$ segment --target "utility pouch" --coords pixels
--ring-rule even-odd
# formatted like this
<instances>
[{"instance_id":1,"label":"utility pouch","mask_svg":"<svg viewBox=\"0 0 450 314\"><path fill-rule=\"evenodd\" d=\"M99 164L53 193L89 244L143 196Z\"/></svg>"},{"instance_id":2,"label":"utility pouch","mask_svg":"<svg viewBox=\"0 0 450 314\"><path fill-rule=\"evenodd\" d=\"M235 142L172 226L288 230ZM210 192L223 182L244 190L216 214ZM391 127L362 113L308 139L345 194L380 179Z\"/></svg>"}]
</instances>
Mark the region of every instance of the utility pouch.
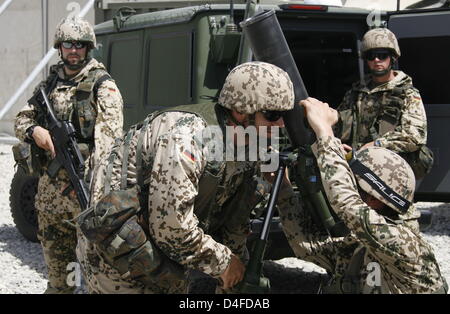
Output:
<instances>
[{"instance_id":1,"label":"utility pouch","mask_svg":"<svg viewBox=\"0 0 450 314\"><path fill-rule=\"evenodd\" d=\"M140 188L136 186L125 190L112 191L100 200L97 205L90 208L77 217L77 222L82 232L88 240L95 244L98 251L105 261L119 272L123 279L131 279L139 281L147 285L156 283L162 280L182 280L184 276L184 271L181 265L171 260L155 246L138 221L138 214L140 210L139 195Z\"/></svg>"},{"instance_id":2,"label":"utility pouch","mask_svg":"<svg viewBox=\"0 0 450 314\"><path fill-rule=\"evenodd\" d=\"M421 179L430 172L434 163L434 154L427 146L423 145L419 149L413 152L401 153L400 156L406 160L411 167L414 173L417 180Z\"/></svg>"},{"instance_id":3,"label":"utility pouch","mask_svg":"<svg viewBox=\"0 0 450 314\"><path fill-rule=\"evenodd\" d=\"M20 142L12 146L12 150L14 158L15 161L18 166L22 168L27 175L31 175L33 171L31 165L31 159L30 144L24 142Z\"/></svg>"},{"instance_id":4,"label":"utility pouch","mask_svg":"<svg viewBox=\"0 0 450 314\"><path fill-rule=\"evenodd\" d=\"M125 190L112 191L101 199L95 206L92 206L80 214L76 219L81 230L88 240L96 244L101 244L119 230L125 222L138 212L139 208L139 202L138 193L139 189L136 185L135 187Z\"/></svg>"},{"instance_id":5,"label":"utility pouch","mask_svg":"<svg viewBox=\"0 0 450 314\"><path fill-rule=\"evenodd\" d=\"M47 162L47 157L45 151L34 144L30 144L25 142L20 142L12 146L13 155L17 166L22 168L27 175L34 176L38 176L42 174L45 166Z\"/></svg>"},{"instance_id":6,"label":"utility pouch","mask_svg":"<svg viewBox=\"0 0 450 314\"><path fill-rule=\"evenodd\" d=\"M389 132L394 130L400 120L401 115L401 111L400 108L396 107L385 107L383 111L379 122L378 123L378 133L379 135L383 135Z\"/></svg>"}]
</instances>

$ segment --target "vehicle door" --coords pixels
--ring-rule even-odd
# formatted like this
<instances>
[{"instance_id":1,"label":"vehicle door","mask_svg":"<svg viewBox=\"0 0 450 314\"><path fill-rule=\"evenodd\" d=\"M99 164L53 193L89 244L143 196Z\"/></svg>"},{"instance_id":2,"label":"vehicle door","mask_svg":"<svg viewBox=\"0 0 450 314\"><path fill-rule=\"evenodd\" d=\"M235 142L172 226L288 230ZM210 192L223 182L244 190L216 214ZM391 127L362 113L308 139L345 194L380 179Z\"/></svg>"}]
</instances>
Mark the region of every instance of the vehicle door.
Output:
<instances>
[{"instance_id":1,"label":"vehicle door","mask_svg":"<svg viewBox=\"0 0 450 314\"><path fill-rule=\"evenodd\" d=\"M434 164L431 172L424 179L417 182L416 195L419 199L431 199L435 201L442 199L450 199L450 147L449 143L450 127L450 9L438 9L430 10L398 12L388 14L388 28L395 33L398 39L402 54L399 60L399 68L412 77L414 86L420 91L428 119L428 146L434 153Z\"/></svg>"}]
</instances>

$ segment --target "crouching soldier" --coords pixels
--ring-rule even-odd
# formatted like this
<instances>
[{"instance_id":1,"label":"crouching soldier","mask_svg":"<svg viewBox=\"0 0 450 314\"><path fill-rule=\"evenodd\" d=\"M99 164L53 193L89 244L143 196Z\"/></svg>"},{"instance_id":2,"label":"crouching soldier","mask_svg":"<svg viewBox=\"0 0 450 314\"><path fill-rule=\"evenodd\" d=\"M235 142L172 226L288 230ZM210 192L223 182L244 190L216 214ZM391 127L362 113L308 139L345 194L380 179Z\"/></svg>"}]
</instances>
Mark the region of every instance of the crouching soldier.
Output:
<instances>
[{"instance_id":1,"label":"crouching soldier","mask_svg":"<svg viewBox=\"0 0 450 314\"><path fill-rule=\"evenodd\" d=\"M258 200L257 185L254 179L257 162L229 160L224 157L226 146L248 146L249 142L240 144L236 137L225 132L226 127L255 127L259 136L268 136L272 128L284 125L280 112L292 109L294 100L293 86L287 73L273 65L260 62L248 62L234 68L227 77L217 104L186 105L151 114L141 123L132 127L124 137L118 141L96 169L91 192L91 207L77 219L81 231L77 252L91 293L181 293L186 291L185 269L198 270L218 279L227 290L243 279L247 257L246 238L249 232L249 220L250 212ZM216 125L223 150L212 150L206 137L201 142L198 135Z\"/></svg>"},{"instance_id":2,"label":"crouching soldier","mask_svg":"<svg viewBox=\"0 0 450 314\"><path fill-rule=\"evenodd\" d=\"M333 209L351 232L348 237L332 238L321 234L314 226L310 215L301 208L286 179L284 187L280 196L282 203L280 210L283 227L289 242L297 257L314 263L326 269L332 276L331 282L323 291L329 293L446 293L447 285L441 274L431 247L421 236L414 224L407 224L402 220L412 208L413 195L415 187L415 178L411 167L397 154L384 148L371 146L356 152L351 161L347 163L341 141L334 137L332 127L338 119L337 112L324 103L312 98L300 102L306 109L307 118L317 137L317 141L313 146L325 191Z\"/></svg>"}]
</instances>

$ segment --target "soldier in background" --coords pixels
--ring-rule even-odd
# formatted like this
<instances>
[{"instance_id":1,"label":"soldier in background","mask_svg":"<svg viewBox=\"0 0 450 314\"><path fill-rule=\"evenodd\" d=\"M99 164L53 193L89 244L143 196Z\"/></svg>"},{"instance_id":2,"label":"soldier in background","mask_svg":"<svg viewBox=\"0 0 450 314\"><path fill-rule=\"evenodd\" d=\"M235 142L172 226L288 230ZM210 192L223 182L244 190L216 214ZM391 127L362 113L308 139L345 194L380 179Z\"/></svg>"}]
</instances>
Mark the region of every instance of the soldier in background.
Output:
<instances>
[{"instance_id":1,"label":"soldier in background","mask_svg":"<svg viewBox=\"0 0 450 314\"><path fill-rule=\"evenodd\" d=\"M260 199L255 178L257 162L230 160L226 158L226 145L249 147L249 142L239 144L238 138L225 132L227 127L235 130L239 127L255 127L260 137L269 137L273 127L284 126L280 111L292 110L294 99L293 85L287 73L273 65L261 62L250 62L239 65L230 72L221 91L217 104L186 105L151 114L143 122L133 127L112 149L103 159L96 169L91 193L91 208L80 216L77 221L81 231L77 251L90 293L186 293L187 283L185 270L197 270L220 280L224 289L231 288L243 279L245 269L244 264L248 257L246 239L249 233L250 213ZM212 127L217 127L218 133L211 137L206 136L198 137ZM223 148L209 145L213 141L224 142Z\"/></svg>"},{"instance_id":2,"label":"soldier in background","mask_svg":"<svg viewBox=\"0 0 450 314\"><path fill-rule=\"evenodd\" d=\"M397 154L384 148L372 146L360 149L349 163L347 162L341 141L333 135L332 126L338 121L338 113L327 105L311 97L301 102L305 108L308 121L316 134L317 139L312 148L316 157L326 195L334 211L351 232L347 237L332 238L320 232L308 212L301 208L298 199L294 194L287 178L279 196L279 210L283 229L291 246L297 257L314 263L326 269L332 277L324 292L333 293L446 293L447 285L441 274L432 249L415 228L400 219L412 206L415 183L415 178L411 167Z\"/></svg>"},{"instance_id":3,"label":"soldier in background","mask_svg":"<svg viewBox=\"0 0 450 314\"><path fill-rule=\"evenodd\" d=\"M350 150L349 144L354 150L373 146L386 148L400 154L411 166L418 180L431 170L433 159L433 153L425 146L427 139L427 119L422 99L417 89L413 85L411 77L399 70L393 70L393 66L401 54L397 39L391 31L385 28L377 28L368 31L363 38L361 50L362 57L367 63L370 73L364 80L353 84L352 88L346 93L342 102L337 109L339 113L339 121L336 126L336 134Z\"/></svg>"},{"instance_id":4,"label":"soldier in background","mask_svg":"<svg viewBox=\"0 0 450 314\"><path fill-rule=\"evenodd\" d=\"M83 19L76 18L72 19L63 19L57 27L53 47L58 50L62 61L51 67L48 79L40 84L46 87L50 101L58 119L73 121L77 134L77 140L86 163L85 179L89 179L89 170L113 143L115 138L122 135L123 120L122 111L123 102L120 92L102 64L88 54L96 45L96 39L92 26ZM32 163L38 168L32 170L40 175L35 204L38 218L38 238L42 244L45 261L48 269L48 286L45 293L72 293L75 287L69 287L66 282L68 264L76 261L75 249L76 245L76 230L64 221L70 220L81 211L77 199L68 195L69 181L66 171L61 168L50 177L47 171L55 154L54 146L46 125L45 112L31 104L27 104L17 115L15 122L15 134L18 139L41 148L43 153L39 157L40 163Z\"/></svg>"}]
</instances>

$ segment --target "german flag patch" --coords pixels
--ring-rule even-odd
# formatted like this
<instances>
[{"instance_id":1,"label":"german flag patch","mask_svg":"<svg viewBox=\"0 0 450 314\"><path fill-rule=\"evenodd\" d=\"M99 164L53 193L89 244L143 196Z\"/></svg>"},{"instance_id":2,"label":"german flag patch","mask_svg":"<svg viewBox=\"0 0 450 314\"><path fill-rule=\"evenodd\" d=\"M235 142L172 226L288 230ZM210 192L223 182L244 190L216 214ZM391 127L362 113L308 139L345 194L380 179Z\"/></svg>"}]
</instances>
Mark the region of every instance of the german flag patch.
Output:
<instances>
[{"instance_id":1,"label":"german flag patch","mask_svg":"<svg viewBox=\"0 0 450 314\"><path fill-rule=\"evenodd\" d=\"M192 162L196 162L197 161L195 157L190 151L186 150L183 152L183 156L187 158L188 160Z\"/></svg>"}]
</instances>

